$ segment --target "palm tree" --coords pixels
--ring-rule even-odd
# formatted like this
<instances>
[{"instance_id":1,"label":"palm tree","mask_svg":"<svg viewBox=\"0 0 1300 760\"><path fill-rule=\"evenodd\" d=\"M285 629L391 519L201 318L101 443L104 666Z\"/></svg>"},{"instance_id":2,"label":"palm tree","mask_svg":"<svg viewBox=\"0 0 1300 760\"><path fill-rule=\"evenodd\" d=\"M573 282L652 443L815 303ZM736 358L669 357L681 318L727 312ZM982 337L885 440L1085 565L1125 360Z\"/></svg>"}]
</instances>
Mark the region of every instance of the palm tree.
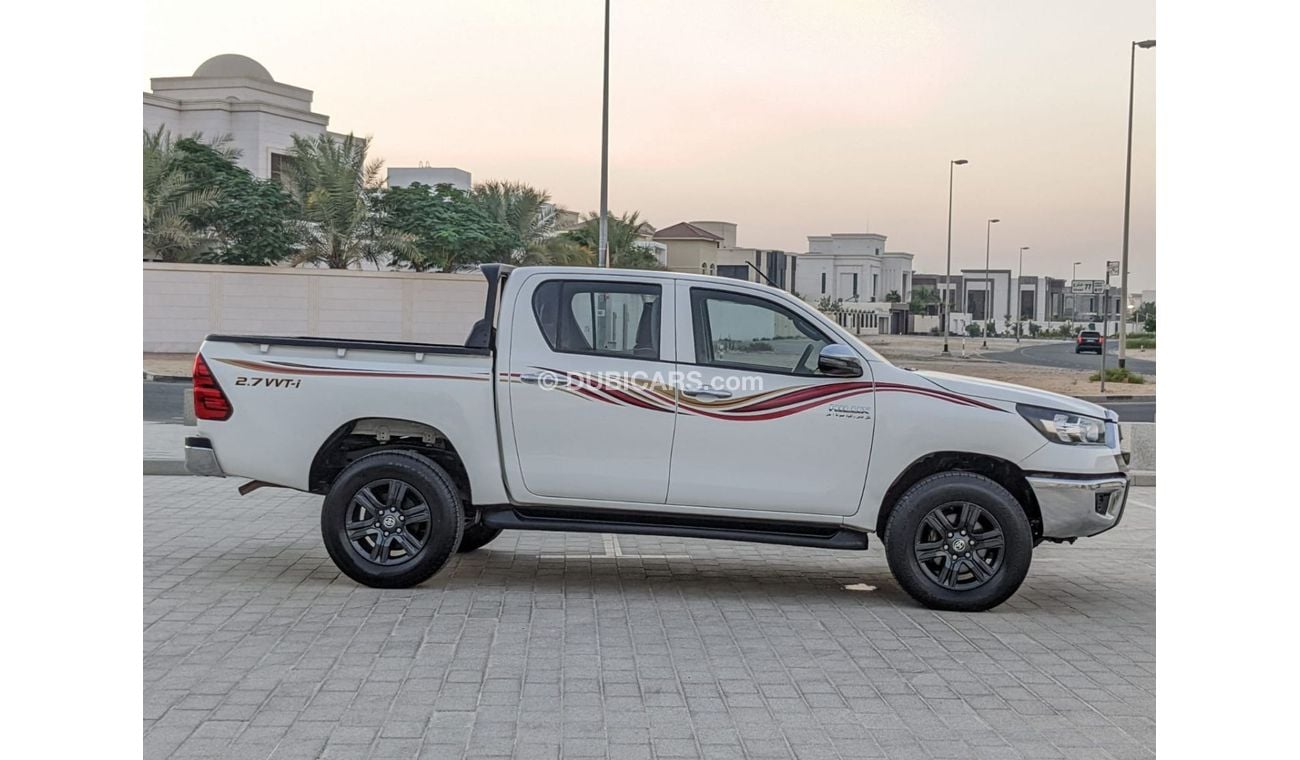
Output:
<instances>
[{"instance_id":1,"label":"palm tree","mask_svg":"<svg viewBox=\"0 0 1300 760\"><path fill-rule=\"evenodd\" d=\"M518 265L525 266L545 265L550 266L594 266L596 262L594 252L584 247L568 236L560 235L542 240L530 247L515 260Z\"/></svg>"},{"instance_id":2,"label":"palm tree","mask_svg":"<svg viewBox=\"0 0 1300 760\"><path fill-rule=\"evenodd\" d=\"M170 261L193 260L206 239L205 231L193 224L192 219L196 213L213 205L219 199L215 189L194 189L191 177L179 166L180 156L169 133L161 125L155 132L143 131L143 249L146 257ZM231 158L239 154L228 147L230 136L222 136L211 144Z\"/></svg>"},{"instance_id":3,"label":"palm tree","mask_svg":"<svg viewBox=\"0 0 1300 760\"><path fill-rule=\"evenodd\" d=\"M523 183L506 181L491 181L476 185L472 192L472 198L489 216L510 232L511 250L497 252L502 260L522 261L526 253L535 253L536 247L551 236L554 228L554 218L553 209L549 208L550 196L547 191L535 188Z\"/></svg>"},{"instance_id":4,"label":"palm tree","mask_svg":"<svg viewBox=\"0 0 1300 760\"><path fill-rule=\"evenodd\" d=\"M640 244L645 223L639 216L639 212L635 211L607 219L610 266L617 268L648 269L661 269L660 265L652 250ZM598 250L599 236L599 215L593 211L585 216L581 225L564 234L594 254Z\"/></svg>"},{"instance_id":5,"label":"palm tree","mask_svg":"<svg viewBox=\"0 0 1300 760\"><path fill-rule=\"evenodd\" d=\"M366 260L377 264L397 253L404 253L413 247L412 237L384 229L373 209L380 190L381 160L367 161L367 142L350 134L339 141L327 133L314 137L294 136L285 178L287 190L295 196L304 212L300 227L302 248L293 258L293 264L311 263L322 264L332 269L345 269Z\"/></svg>"}]
</instances>

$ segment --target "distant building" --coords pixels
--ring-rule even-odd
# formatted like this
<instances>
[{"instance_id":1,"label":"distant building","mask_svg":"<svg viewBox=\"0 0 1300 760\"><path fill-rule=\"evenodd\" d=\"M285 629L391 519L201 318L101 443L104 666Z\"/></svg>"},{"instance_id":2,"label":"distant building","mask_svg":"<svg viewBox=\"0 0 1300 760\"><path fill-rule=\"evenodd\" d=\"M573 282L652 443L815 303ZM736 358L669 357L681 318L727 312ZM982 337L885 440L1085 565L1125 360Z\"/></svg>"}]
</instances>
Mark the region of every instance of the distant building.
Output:
<instances>
[{"instance_id":1,"label":"distant building","mask_svg":"<svg viewBox=\"0 0 1300 760\"><path fill-rule=\"evenodd\" d=\"M163 127L176 139L198 132L208 139L230 134L233 147L240 151L238 163L260 178L278 177L290 152L293 135L315 136L325 134L344 137L328 130L329 116L311 111L313 94L311 90L275 81L264 66L243 55L223 54L211 58L201 64L191 76L154 78L150 80L151 91L143 94L143 127L151 132Z\"/></svg>"},{"instance_id":2,"label":"distant building","mask_svg":"<svg viewBox=\"0 0 1300 760\"><path fill-rule=\"evenodd\" d=\"M668 271L711 275L716 273L718 252L724 239L722 235L717 234L689 222L682 222L657 230L653 235L653 241L661 244L665 247L663 265Z\"/></svg>"},{"instance_id":3,"label":"distant building","mask_svg":"<svg viewBox=\"0 0 1300 760\"><path fill-rule=\"evenodd\" d=\"M447 184L457 189L467 192L472 188L471 172L462 169L451 167L421 167L389 167L387 171L387 183L390 188L403 187L418 183L434 188L441 184Z\"/></svg>"},{"instance_id":4,"label":"distant building","mask_svg":"<svg viewBox=\"0 0 1300 760\"><path fill-rule=\"evenodd\" d=\"M829 235L808 236L809 252L797 256L797 273L794 290L806 300L815 303L825 298L831 301L878 303L887 302L891 293L897 294L900 303L908 303L913 288L912 253L885 251L886 236L875 233L837 233Z\"/></svg>"}]
</instances>

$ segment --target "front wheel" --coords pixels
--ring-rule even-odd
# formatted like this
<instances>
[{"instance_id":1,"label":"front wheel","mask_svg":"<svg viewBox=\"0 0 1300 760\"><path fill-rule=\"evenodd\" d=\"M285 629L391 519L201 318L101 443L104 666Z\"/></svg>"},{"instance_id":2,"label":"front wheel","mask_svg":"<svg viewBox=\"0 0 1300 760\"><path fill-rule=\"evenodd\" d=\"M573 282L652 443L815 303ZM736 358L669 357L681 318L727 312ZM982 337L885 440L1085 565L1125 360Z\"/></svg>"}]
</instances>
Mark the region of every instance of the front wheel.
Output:
<instances>
[{"instance_id":1,"label":"front wheel","mask_svg":"<svg viewBox=\"0 0 1300 760\"><path fill-rule=\"evenodd\" d=\"M439 571L460 545L464 520L463 507L450 476L432 460L407 451L386 451L363 456L347 467L334 482L324 500L321 517L322 534L326 549L338 568L355 581L375 588L406 588L420 583Z\"/></svg>"},{"instance_id":2,"label":"front wheel","mask_svg":"<svg viewBox=\"0 0 1300 760\"><path fill-rule=\"evenodd\" d=\"M905 493L889 516L883 537L890 570L909 595L928 608L955 611L983 611L997 606L1013 595L1029 572L1034 537L1027 517L1019 502L999 483L978 474L958 471L935 474L920 481Z\"/></svg>"}]
</instances>

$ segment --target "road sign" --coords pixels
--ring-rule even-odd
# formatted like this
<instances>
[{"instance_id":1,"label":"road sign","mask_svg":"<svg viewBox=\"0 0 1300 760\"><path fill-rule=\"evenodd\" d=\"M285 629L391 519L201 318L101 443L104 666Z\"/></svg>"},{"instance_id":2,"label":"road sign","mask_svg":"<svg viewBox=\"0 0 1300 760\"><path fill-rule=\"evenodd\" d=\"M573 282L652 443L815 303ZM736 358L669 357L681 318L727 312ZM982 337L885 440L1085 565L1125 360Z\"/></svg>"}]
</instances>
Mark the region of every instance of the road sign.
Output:
<instances>
[{"instance_id":1,"label":"road sign","mask_svg":"<svg viewBox=\"0 0 1300 760\"><path fill-rule=\"evenodd\" d=\"M1106 284L1104 280L1074 280L1071 284L1071 293L1076 294L1090 295L1093 294L1102 294L1105 292Z\"/></svg>"},{"instance_id":2,"label":"road sign","mask_svg":"<svg viewBox=\"0 0 1300 760\"><path fill-rule=\"evenodd\" d=\"M1120 261L1108 261L1107 264L1109 276L1120 276Z\"/></svg>"}]
</instances>

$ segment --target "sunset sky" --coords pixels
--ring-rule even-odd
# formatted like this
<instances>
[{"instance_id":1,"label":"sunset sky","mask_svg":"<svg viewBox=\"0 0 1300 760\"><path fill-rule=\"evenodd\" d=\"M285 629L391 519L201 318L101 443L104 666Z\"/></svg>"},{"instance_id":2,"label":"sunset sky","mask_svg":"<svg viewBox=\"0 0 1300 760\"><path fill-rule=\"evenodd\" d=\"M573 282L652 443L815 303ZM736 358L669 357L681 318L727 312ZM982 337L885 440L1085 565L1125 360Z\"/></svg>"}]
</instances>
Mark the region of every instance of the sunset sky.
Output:
<instances>
[{"instance_id":1,"label":"sunset sky","mask_svg":"<svg viewBox=\"0 0 1300 760\"><path fill-rule=\"evenodd\" d=\"M870 230L889 236L888 249L914 253L916 271L944 271L949 158L969 159L957 172L952 270L984 266L985 220L994 216L992 266L1015 268L1017 249L1026 244L1025 273L1069 278L1075 260L1080 278L1104 276L1104 261L1120 257L1130 41L1155 37L1155 2L1029 0L973 2L897 2L877 0L612 0L610 202L612 212L635 210L658 228L691 218L738 222L740 245L805 251L807 235ZM379 3L151 0L146 3L142 86L153 76L185 76L211 55L236 52L257 59L280 81L314 90L314 110L331 116L330 129L373 136L372 154L392 166L455 166L471 171L475 180L515 179L547 189L558 204L584 212L598 207L602 1L598 0L387 0ZM1130 288L1155 288L1155 50L1138 50Z\"/></svg>"}]
</instances>

